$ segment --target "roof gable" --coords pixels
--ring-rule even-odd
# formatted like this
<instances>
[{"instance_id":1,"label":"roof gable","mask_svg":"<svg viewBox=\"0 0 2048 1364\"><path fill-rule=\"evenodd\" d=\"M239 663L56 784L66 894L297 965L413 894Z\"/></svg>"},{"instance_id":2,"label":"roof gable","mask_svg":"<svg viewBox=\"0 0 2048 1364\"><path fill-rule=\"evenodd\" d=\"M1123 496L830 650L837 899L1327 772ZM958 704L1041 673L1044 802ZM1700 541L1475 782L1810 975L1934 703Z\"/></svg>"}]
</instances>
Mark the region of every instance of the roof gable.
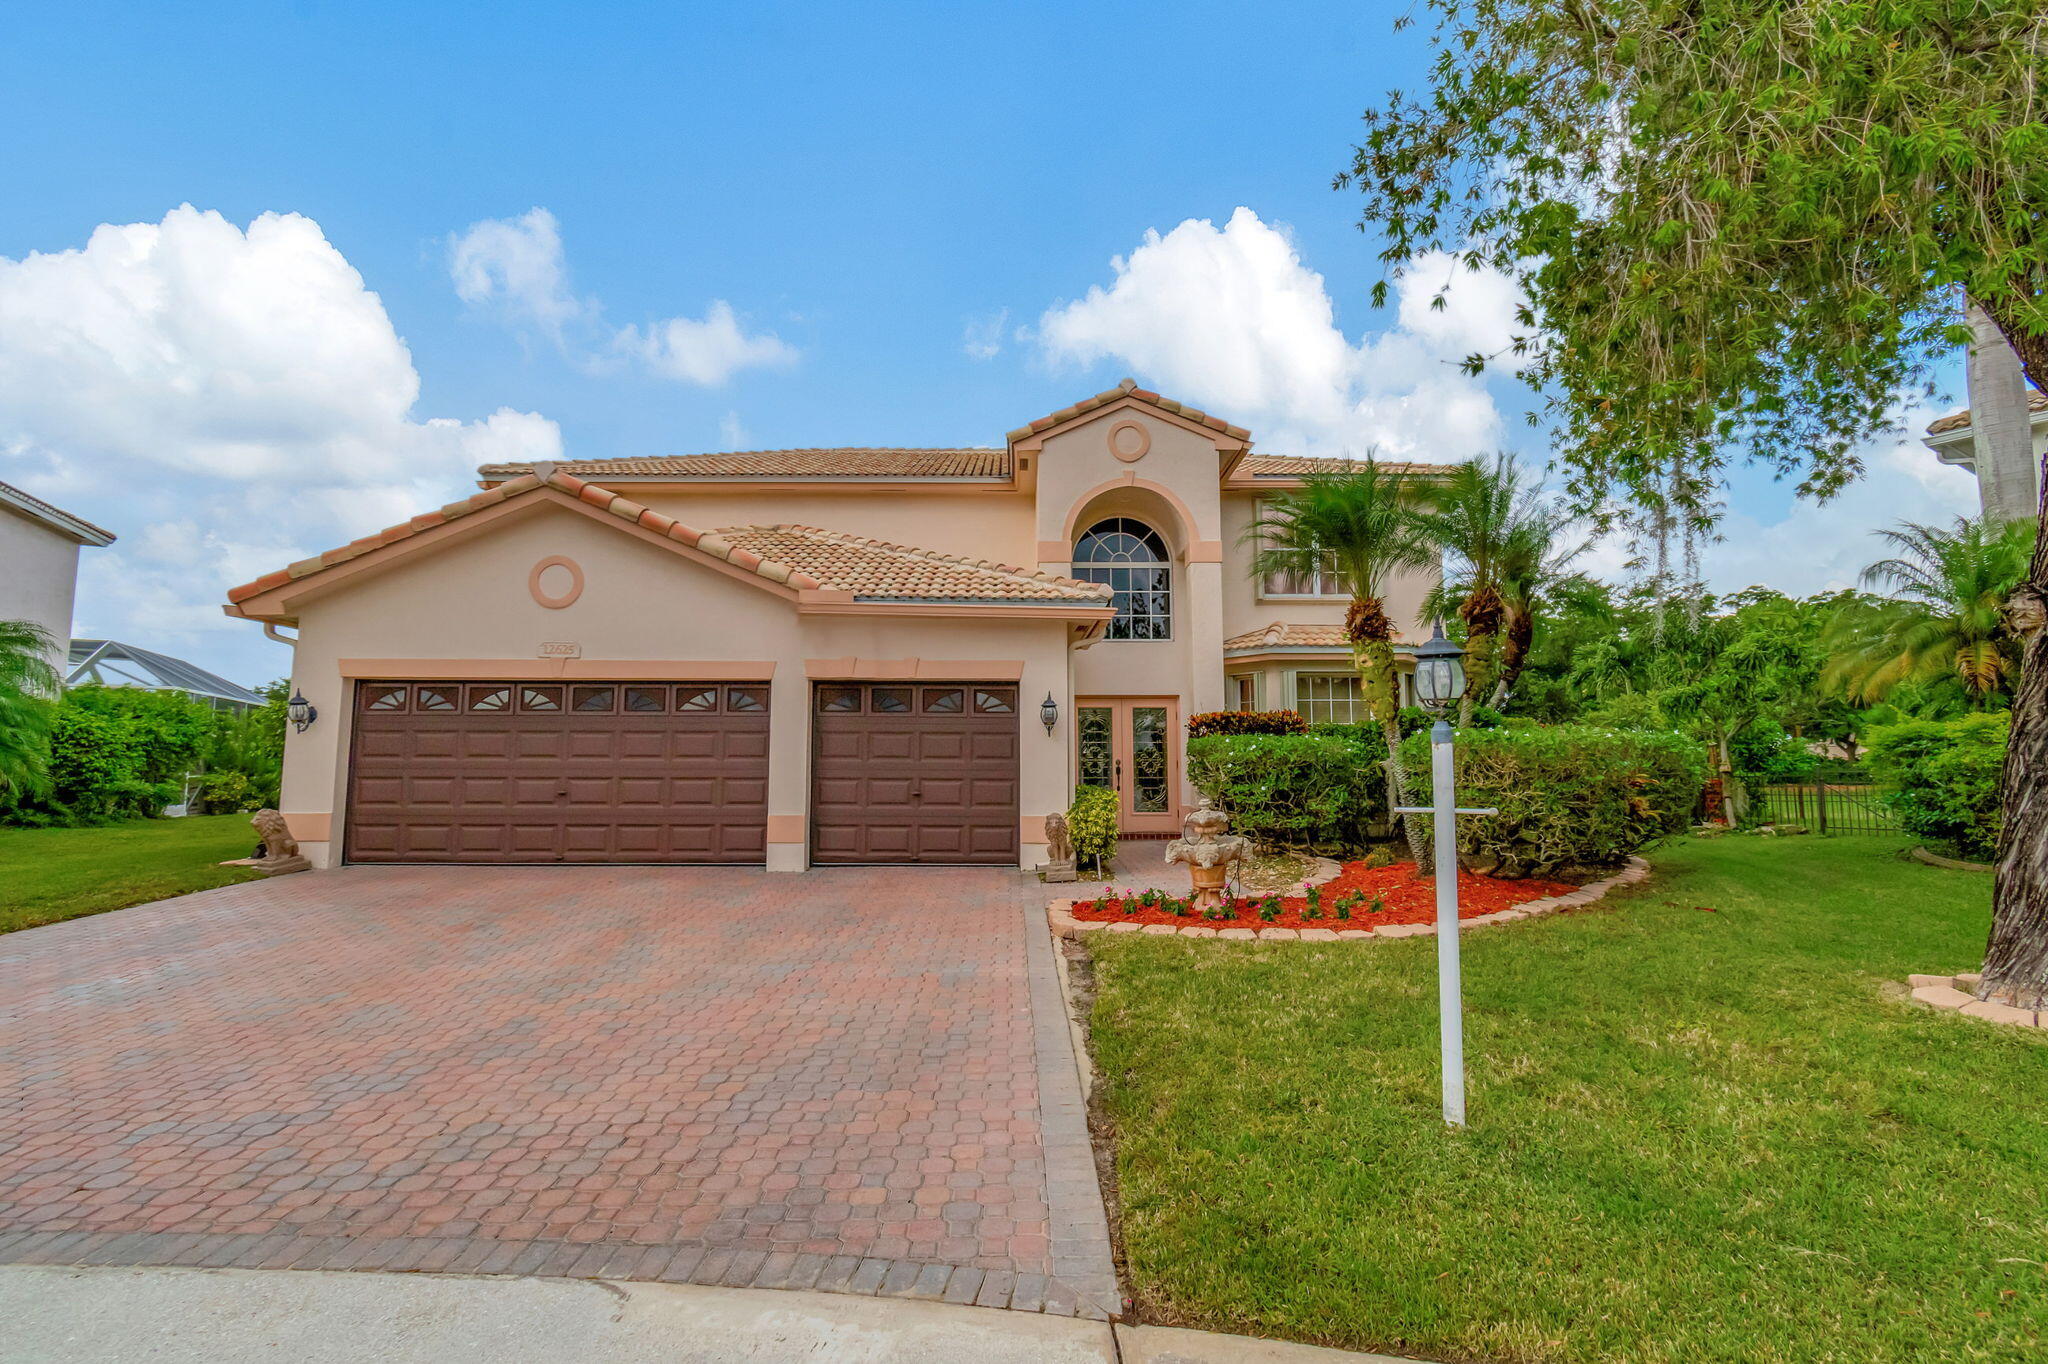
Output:
<instances>
[{"instance_id":1,"label":"roof gable","mask_svg":"<svg viewBox=\"0 0 2048 1364\"><path fill-rule=\"evenodd\" d=\"M738 526L712 531L696 530L608 489L542 463L535 471L228 590L228 614L282 622L294 619L284 600L287 590L331 574L382 563L489 525L522 499L540 498L568 507L690 557L712 561L732 574L805 605L826 604L1057 606L1092 615L1110 610L1108 586L811 527L789 526Z\"/></svg>"},{"instance_id":2,"label":"roof gable","mask_svg":"<svg viewBox=\"0 0 2048 1364\"><path fill-rule=\"evenodd\" d=\"M79 544L91 547L103 547L117 539L114 534L54 506L12 485L0 481L0 504Z\"/></svg>"},{"instance_id":3,"label":"roof gable","mask_svg":"<svg viewBox=\"0 0 2048 1364\"><path fill-rule=\"evenodd\" d=\"M1115 404L1132 403L1145 406L1181 423L1200 430L1213 439L1220 437L1232 444L1249 446L1250 432L1191 406L1139 387L1134 379L1125 378L1114 388L1089 397L1033 421L1007 434L1011 445L1033 440L1069 423Z\"/></svg>"}]
</instances>

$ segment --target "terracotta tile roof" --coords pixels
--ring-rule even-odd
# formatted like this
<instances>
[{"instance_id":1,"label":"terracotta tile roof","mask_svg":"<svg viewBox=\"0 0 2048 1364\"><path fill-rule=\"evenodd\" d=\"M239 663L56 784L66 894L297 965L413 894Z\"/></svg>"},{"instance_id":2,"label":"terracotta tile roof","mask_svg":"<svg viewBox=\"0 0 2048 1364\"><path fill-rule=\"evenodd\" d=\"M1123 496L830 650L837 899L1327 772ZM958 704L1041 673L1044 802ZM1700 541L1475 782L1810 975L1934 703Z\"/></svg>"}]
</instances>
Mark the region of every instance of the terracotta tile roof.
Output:
<instances>
[{"instance_id":1,"label":"terracotta tile roof","mask_svg":"<svg viewBox=\"0 0 2048 1364\"><path fill-rule=\"evenodd\" d=\"M1134 379L1126 378L1116 387L1075 403L1008 433L1008 439L1013 442L1027 438L1091 410L1128 397L1133 398L1238 439L1248 441L1251 435L1247 429L1233 425L1193 407L1162 396L1156 392L1139 388Z\"/></svg>"},{"instance_id":2,"label":"terracotta tile roof","mask_svg":"<svg viewBox=\"0 0 2048 1364\"><path fill-rule=\"evenodd\" d=\"M985 448L885 448L851 447L774 450L569 462L555 466L575 476L590 478L863 478L890 479L943 478L1008 479L1011 469L1008 450ZM478 477L486 481L509 478L532 471L531 463L480 465Z\"/></svg>"},{"instance_id":3,"label":"terracotta tile roof","mask_svg":"<svg viewBox=\"0 0 2048 1364\"><path fill-rule=\"evenodd\" d=\"M1348 649L1349 644L1341 625L1290 623L1275 623L1262 628L1227 638L1223 646L1226 651L1276 647Z\"/></svg>"},{"instance_id":4,"label":"terracotta tile roof","mask_svg":"<svg viewBox=\"0 0 2048 1364\"><path fill-rule=\"evenodd\" d=\"M8 505L61 534L87 545L98 547L112 543L116 538L114 534L9 484L0 483L0 505Z\"/></svg>"},{"instance_id":5,"label":"terracotta tile roof","mask_svg":"<svg viewBox=\"0 0 2048 1364\"><path fill-rule=\"evenodd\" d=\"M1240 460L1232 474L1233 479L1256 478L1296 478L1311 472L1361 467L1365 461L1359 460L1296 455L1252 454ZM1451 466L1441 464L1398 461L1379 461L1379 467L1387 472L1430 474L1442 471Z\"/></svg>"},{"instance_id":6,"label":"terracotta tile roof","mask_svg":"<svg viewBox=\"0 0 2048 1364\"><path fill-rule=\"evenodd\" d=\"M1932 435L1967 429L1972 425L1970 409L1965 408L1940 417L1927 426L1926 433ZM2048 412L2048 393L2029 388L2028 393L2029 410L2033 413Z\"/></svg>"},{"instance_id":7,"label":"terracotta tile roof","mask_svg":"<svg viewBox=\"0 0 2048 1364\"><path fill-rule=\"evenodd\" d=\"M724 527L711 533L721 540L801 572L830 589L844 590L870 600L1066 602L1109 604L1110 586L1006 565L807 526L783 524Z\"/></svg>"},{"instance_id":8,"label":"terracotta tile roof","mask_svg":"<svg viewBox=\"0 0 2048 1364\"><path fill-rule=\"evenodd\" d=\"M484 491L228 590L229 602L237 603L546 486L768 580L800 590L841 590L869 600L1108 603L1109 586L810 527L792 526L738 526L707 532L690 528L613 491L544 464L536 472L523 474Z\"/></svg>"},{"instance_id":9,"label":"terracotta tile roof","mask_svg":"<svg viewBox=\"0 0 2048 1364\"><path fill-rule=\"evenodd\" d=\"M805 575L675 521L609 490L546 465L541 472L528 472L475 495L291 565L228 591L229 601L236 603L485 509L545 486L578 498L613 515L748 570L764 578L800 589L818 589L822 584Z\"/></svg>"},{"instance_id":10,"label":"terracotta tile roof","mask_svg":"<svg viewBox=\"0 0 2048 1364\"><path fill-rule=\"evenodd\" d=\"M1275 648L1317 649L1349 652L1350 644L1341 625L1286 622L1277 623L1227 638L1222 645L1226 653ZM1396 638L1395 648L1412 648L1412 642Z\"/></svg>"}]
</instances>

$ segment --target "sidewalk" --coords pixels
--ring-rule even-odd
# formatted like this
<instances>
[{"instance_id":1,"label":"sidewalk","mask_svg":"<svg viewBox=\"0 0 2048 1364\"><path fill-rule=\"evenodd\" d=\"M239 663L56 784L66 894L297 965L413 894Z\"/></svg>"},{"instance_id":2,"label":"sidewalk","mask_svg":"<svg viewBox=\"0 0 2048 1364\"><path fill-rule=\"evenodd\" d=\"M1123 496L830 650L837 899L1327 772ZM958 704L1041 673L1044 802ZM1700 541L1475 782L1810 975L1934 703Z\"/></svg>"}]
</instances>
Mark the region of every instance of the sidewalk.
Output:
<instances>
[{"instance_id":1,"label":"sidewalk","mask_svg":"<svg viewBox=\"0 0 2048 1364\"><path fill-rule=\"evenodd\" d=\"M586 1280L344 1272L0 1266L0 1364L82 1364L145 1359L163 1364L231 1364L288 1359L295 1364L441 1364L450 1359L488 1360L496 1364L783 1364L1339 1364L1392 1359L1242 1338L889 1298Z\"/></svg>"}]
</instances>

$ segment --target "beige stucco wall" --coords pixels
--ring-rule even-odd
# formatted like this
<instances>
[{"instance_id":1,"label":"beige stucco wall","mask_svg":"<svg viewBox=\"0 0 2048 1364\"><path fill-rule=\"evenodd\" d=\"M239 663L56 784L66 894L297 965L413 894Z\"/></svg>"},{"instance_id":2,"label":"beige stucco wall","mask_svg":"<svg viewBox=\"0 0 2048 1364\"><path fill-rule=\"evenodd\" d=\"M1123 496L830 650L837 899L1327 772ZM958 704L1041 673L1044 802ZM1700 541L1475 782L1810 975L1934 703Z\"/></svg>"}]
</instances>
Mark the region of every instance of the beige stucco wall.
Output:
<instances>
[{"instance_id":1,"label":"beige stucco wall","mask_svg":"<svg viewBox=\"0 0 2048 1364\"><path fill-rule=\"evenodd\" d=\"M61 674L66 664L71 633L76 578L80 545L74 540L8 508L0 506L0 619L29 621L45 629L53 639L50 662Z\"/></svg>"},{"instance_id":2,"label":"beige stucco wall","mask_svg":"<svg viewBox=\"0 0 2048 1364\"><path fill-rule=\"evenodd\" d=\"M1072 783L1069 725L1073 702L1064 622L798 614L792 603L538 497L532 506L469 536L400 560L386 571L347 578L331 593L302 603L292 681L321 712L313 728L288 738L281 805L297 830L329 835L300 841L319 866L338 861L346 813L348 740L352 693L342 659L521 660L536 667L542 643L576 643L582 676L600 676L603 662L761 662L773 665L769 808L771 870L801 869L805 844L791 839L808 806L810 689L806 659L1021 661L1021 810L1027 832L1020 860L1031 866L1045 858L1040 827L1045 812L1066 807ZM539 559L567 555L582 569L586 586L574 604L559 610L539 606L528 589L529 574ZM1037 721L1036 706L1049 691L1061 703L1062 724L1051 738ZM404 675L402 660L387 675Z\"/></svg>"},{"instance_id":3,"label":"beige stucco wall","mask_svg":"<svg viewBox=\"0 0 2048 1364\"><path fill-rule=\"evenodd\" d=\"M881 491L831 484L825 489L739 487L712 483L676 491L619 483L605 486L699 530L746 524L802 524L1017 566L1028 566L1036 560L1031 501L1025 494L929 485Z\"/></svg>"},{"instance_id":4,"label":"beige stucco wall","mask_svg":"<svg viewBox=\"0 0 2048 1364\"><path fill-rule=\"evenodd\" d=\"M1348 602L1342 598L1267 597L1250 571L1251 549L1242 538L1256 517L1259 495L1252 491L1232 491L1222 495L1222 521L1229 569L1224 576L1223 595L1224 632L1227 638L1276 623L1342 624ZM1417 644L1428 637L1430 627L1421 620L1421 604L1439 576L1434 570L1411 570L1392 577L1384 603L1402 641Z\"/></svg>"}]
</instances>

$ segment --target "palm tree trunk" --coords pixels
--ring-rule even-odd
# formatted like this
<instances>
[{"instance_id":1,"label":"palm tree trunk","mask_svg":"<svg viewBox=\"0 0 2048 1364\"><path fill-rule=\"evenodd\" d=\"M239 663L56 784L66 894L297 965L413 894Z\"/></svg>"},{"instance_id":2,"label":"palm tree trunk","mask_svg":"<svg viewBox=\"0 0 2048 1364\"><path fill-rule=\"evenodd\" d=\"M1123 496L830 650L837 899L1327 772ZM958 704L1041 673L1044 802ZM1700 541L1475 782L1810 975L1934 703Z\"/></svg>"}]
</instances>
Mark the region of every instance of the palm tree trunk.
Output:
<instances>
[{"instance_id":1,"label":"palm tree trunk","mask_svg":"<svg viewBox=\"0 0 2048 1364\"><path fill-rule=\"evenodd\" d=\"M1533 640L1533 613L1510 606L1505 611L1505 629L1500 639L1495 684L1488 705L1495 710L1504 709L1513 686L1519 679Z\"/></svg>"},{"instance_id":2,"label":"palm tree trunk","mask_svg":"<svg viewBox=\"0 0 2048 1364\"><path fill-rule=\"evenodd\" d=\"M1999 790L2004 814L1994 877L1993 917L1979 993L1982 998L2030 1009L2048 1004L2048 780L2048 648L2048 630L2035 629L2024 635L2021 678L2014 697L2009 742ZM2037 491L2048 478L2037 478L2036 517L2040 527L2027 578L2008 603L2008 618L2038 623L2048 604L2048 504ZM1982 301L1983 310L1998 322L2036 390L2048 391L2048 335L2024 331L2003 321L1995 301Z\"/></svg>"}]
</instances>

